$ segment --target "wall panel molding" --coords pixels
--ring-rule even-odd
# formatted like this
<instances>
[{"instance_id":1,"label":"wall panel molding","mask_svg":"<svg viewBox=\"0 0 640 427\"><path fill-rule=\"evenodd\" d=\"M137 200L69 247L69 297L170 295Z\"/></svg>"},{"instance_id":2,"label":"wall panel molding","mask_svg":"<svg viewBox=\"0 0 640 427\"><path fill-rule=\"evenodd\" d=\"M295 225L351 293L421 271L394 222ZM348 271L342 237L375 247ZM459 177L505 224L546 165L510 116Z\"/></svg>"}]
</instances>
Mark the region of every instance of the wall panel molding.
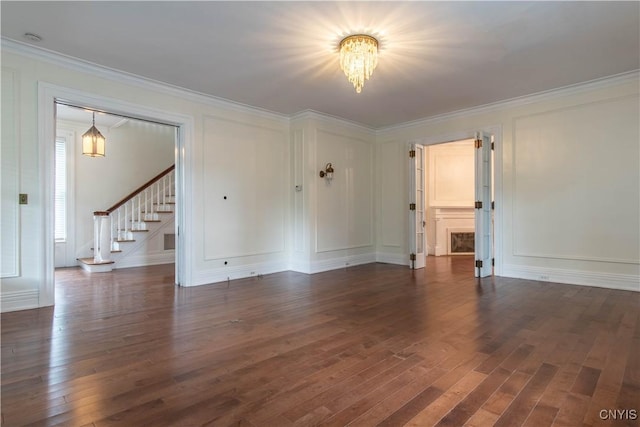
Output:
<instances>
[{"instance_id":1,"label":"wall panel molding","mask_svg":"<svg viewBox=\"0 0 640 427\"><path fill-rule=\"evenodd\" d=\"M39 292L36 290L26 290L24 291L15 291L3 292L0 296L0 302L1 312L6 312L30 309L38 308L40 306L39 301Z\"/></svg>"},{"instance_id":2,"label":"wall panel molding","mask_svg":"<svg viewBox=\"0 0 640 427\"><path fill-rule=\"evenodd\" d=\"M605 288L640 292L640 276L636 275L617 274L611 273L589 272L577 270L534 267L523 266L511 264L504 264L503 271L504 276L509 277L547 282L562 283L574 285L592 286Z\"/></svg>"},{"instance_id":3,"label":"wall panel molding","mask_svg":"<svg viewBox=\"0 0 640 427\"><path fill-rule=\"evenodd\" d=\"M1 163L1 188L2 198L0 218L2 218L1 225L1 241L0 278L7 278L18 277L20 273L20 207L18 203L20 183L20 155L19 130L20 116L19 112L20 106L19 73L15 70L2 66L2 103L1 107L2 119ZM36 203L33 199L30 203Z\"/></svg>"},{"instance_id":4,"label":"wall panel molding","mask_svg":"<svg viewBox=\"0 0 640 427\"><path fill-rule=\"evenodd\" d=\"M640 201L638 131L638 95L634 94L574 105L512 118L513 149L512 156L513 217L512 256L626 264L640 264L640 228L637 219L640 214L638 207Z\"/></svg>"}]
</instances>

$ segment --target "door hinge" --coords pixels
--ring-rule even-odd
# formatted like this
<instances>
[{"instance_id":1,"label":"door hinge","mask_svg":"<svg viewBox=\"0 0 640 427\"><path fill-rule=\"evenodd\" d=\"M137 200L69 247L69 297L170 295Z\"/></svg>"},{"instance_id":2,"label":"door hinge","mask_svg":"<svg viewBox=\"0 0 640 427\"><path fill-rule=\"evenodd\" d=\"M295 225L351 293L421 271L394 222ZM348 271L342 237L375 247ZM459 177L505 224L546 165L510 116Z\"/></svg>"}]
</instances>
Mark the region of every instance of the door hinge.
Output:
<instances>
[{"instance_id":1,"label":"door hinge","mask_svg":"<svg viewBox=\"0 0 640 427\"><path fill-rule=\"evenodd\" d=\"M493 141L491 144L491 150L494 150L495 146L495 144Z\"/></svg>"},{"instance_id":2,"label":"door hinge","mask_svg":"<svg viewBox=\"0 0 640 427\"><path fill-rule=\"evenodd\" d=\"M416 210L416 204L414 203L410 203L409 206L409 210L414 211Z\"/></svg>"},{"instance_id":3,"label":"door hinge","mask_svg":"<svg viewBox=\"0 0 640 427\"><path fill-rule=\"evenodd\" d=\"M412 149L412 150L409 151L409 157L411 158L415 158L416 154L416 151Z\"/></svg>"},{"instance_id":4,"label":"door hinge","mask_svg":"<svg viewBox=\"0 0 640 427\"><path fill-rule=\"evenodd\" d=\"M492 260L492 266L495 266L495 258L492 258L491 262Z\"/></svg>"},{"instance_id":5,"label":"door hinge","mask_svg":"<svg viewBox=\"0 0 640 427\"><path fill-rule=\"evenodd\" d=\"M475 148L477 149L482 148L482 139L476 139L475 142Z\"/></svg>"},{"instance_id":6,"label":"door hinge","mask_svg":"<svg viewBox=\"0 0 640 427\"><path fill-rule=\"evenodd\" d=\"M475 267L478 268L482 268L483 266L483 261L481 260L476 260L475 263Z\"/></svg>"},{"instance_id":7,"label":"door hinge","mask_svg":"<svg viewBox=\"0 0 640 427\"><path fill-rule=\"evenodd\" d=\"M410 261L415 261L416 259L416 255L415 253L411 253L410 256Z\"/></svg>"},{"instance_id":8,"label":"door hinge","mask_svg":"<svg viewBox=\"0 0 640 427\"><path fill-rule=\"evenodd\" d=\"M492 201L491 204L491 209L495 209L495 201Z\"/></svg>"},{"instance_id":9,"label":"door hinge","mask_svg":"<svg viewBox=\"0 0 640 427\"><path fill-rule=\"evenodd\" d=\"M474 207L475 205L475 209L480 209L484 206L483 205L482 201L476 201Z\"/></svg>"}]
</instances>

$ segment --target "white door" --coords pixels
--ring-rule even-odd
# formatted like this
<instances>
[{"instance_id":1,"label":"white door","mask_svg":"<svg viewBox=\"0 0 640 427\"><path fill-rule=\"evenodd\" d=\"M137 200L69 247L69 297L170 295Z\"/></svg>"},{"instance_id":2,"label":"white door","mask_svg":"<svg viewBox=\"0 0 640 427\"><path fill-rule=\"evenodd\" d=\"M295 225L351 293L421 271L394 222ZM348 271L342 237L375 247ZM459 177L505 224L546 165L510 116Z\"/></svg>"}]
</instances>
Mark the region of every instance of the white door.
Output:
<instances>
[{"instance_id":1,"label":"white door","mask_svg":"<svg viewBox=\"0 0 640 427\"><path fill-rule=\"evenodd\" d=\"M411 244L410 242L411 265L414 269L425 268L425 248L426 244L425 225L425 214L424 210L425 202L425 194L424 147L421 145L412 144L410 150L411 171L410 184L410 204L409 206L410 218L409 222L410 226Z\"/></svg>"},{"instance_id":2,"label":"white door","mask_svg":"<svg viewBox=\"0 0 640 427\"><path fill-rule=\"evenodd\" d=\"M492 191L492 158L491 135L481 132L476 135L475 166L475 263L475 277L486 277L492 274Z\"/></svg>"}]
</instances>

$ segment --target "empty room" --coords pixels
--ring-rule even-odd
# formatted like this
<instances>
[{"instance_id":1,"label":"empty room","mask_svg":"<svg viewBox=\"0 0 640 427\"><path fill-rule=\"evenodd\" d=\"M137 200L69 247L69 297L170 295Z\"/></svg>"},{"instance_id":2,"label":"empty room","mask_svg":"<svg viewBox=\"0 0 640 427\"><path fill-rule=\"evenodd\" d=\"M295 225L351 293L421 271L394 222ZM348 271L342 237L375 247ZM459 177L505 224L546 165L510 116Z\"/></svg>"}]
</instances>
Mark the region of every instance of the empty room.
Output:
<instances>
[{"instance_id":1,"label":"empty room","mask_svg":"<svg viewBox=\"0 0 640 427\"><path fill-rule=\"evenodd\" d=\"M640 2L425 2L1 1L1 209L0 220L1 420L3 426L508 426L639 426L640 413Z\"/></svg>"}]
</instances>

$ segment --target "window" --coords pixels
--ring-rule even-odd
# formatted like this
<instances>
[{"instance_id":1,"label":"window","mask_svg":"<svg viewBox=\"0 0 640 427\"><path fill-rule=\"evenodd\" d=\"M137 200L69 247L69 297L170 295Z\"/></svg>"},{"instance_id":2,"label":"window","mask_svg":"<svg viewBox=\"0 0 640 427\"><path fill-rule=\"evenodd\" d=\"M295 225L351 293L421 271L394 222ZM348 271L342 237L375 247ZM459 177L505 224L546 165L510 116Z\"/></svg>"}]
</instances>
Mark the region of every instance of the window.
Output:
<instances>
[{"instance_id":1,"label":"window","mask_svg":"<svg viewBox=\"0 0 640 427\"><path fill-rule=\"evenodd\" d=\"M55 242L65 242L67 238L67 173L66 150L66 138L57 137L55 143L55 202L54 200L55 208L54 214L55 220Z\"/></svg>"}]
</instances>

